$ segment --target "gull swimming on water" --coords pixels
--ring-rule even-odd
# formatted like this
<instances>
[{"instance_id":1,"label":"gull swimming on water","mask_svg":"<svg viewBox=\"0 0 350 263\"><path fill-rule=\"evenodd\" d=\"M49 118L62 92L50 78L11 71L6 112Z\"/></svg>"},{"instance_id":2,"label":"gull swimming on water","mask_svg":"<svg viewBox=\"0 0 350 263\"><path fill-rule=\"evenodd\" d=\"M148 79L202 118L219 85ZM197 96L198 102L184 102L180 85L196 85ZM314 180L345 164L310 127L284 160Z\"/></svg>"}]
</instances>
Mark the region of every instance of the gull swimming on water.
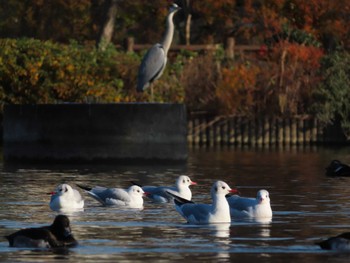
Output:
<instances>
[{"instance_id":1,"label":"gull swimming on water","mask_svg":"<svg viewBox=\"0 0 350 263\"><path fill-rule=\"evenodd\" d=\"M128 189L116 188L108 188L99 186L91 187L84 186L80 185L76 185L85 190L89 195L102 204L106 206L111 205L124 207L131 208L143 208L143 198L147 193L144 192L140 186L134 185L130 186Z\"/></svg>"},{"instance_id":2,"label":"gull swimming on water","mask_svg":"<svg viewBox=\"0 0 350 263\"><path fill-rule=\"evenodd\" d=\"M169 202L173 200L173 197L169 194L168 193L175 195L184 199L191 200L192 198L192 193L189 187L193 185L197 185L197 183L192 181L189 176L184 175L180 175L176 181L175 186L142 186L143 190L148 193L148 197L153 201L159 203L164 203Z\"/></svg>"},{"instance_id":3,"label":"gull swimming on water","mask_svg":"<svg viewBox=\"0 0 350 263\"><path fill-rule=\"evenodd\" d=\"M237 193L237 189L231 189L228 184L222 181L218 181L213 184L210 191L212 200L212 204L197 204L193 202L179 197L169 192L168 193L174 197L174 201L176 209L187 221L188 223L195 224L227 223L231 223L230 210L229 205L227 201L225 196L230 193Z\"/></svg>"},{"instance_id":4,"label":"gull swimming on water","mask_svg":"<svg viewBox=\"0 0 350 263\"><path fill-rule=\"evenodd\" d=\"M57 211L76 210L80 210L84 208L84 201L78 190L72 188L70 185L66 184L61 184L56 187L56 188L54 192L50 193L51 195L51 199L49 205L52 210Z\"/></svg>"},{"instance_id":5,"label":"gull swimming on water","mask_svg":"<svg viewBox=\"0 0 350 263\"><path fill-rule=\"evenodd\" d=\"M226 198L229 204L231 216L234 218L272 218L272 209L271 209L269 193L267 190L262 189L257 192L256 198L252 198L242 197L238 195L234 195Z\"/></svg>"}]
</instances>

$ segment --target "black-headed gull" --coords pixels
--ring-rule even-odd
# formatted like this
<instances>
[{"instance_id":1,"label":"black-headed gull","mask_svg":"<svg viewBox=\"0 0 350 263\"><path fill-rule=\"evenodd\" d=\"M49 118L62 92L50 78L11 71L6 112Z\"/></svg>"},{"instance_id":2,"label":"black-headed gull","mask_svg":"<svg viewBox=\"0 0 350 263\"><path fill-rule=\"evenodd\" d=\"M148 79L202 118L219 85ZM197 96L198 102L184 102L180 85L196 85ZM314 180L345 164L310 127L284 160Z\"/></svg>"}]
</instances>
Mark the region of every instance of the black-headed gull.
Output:
<instances>
[{"instance_id":1,"label":"black-headed gull","mask_svg":"<svg viewBox=\"0 0 350 263\"><path fill-rule=\"evenodd\" d=\"M166 193L168 192L187 200L191 200L192 196L192 193L189 187L192 185L197 185L197 183L192 181L188 176L182 175L181 174L176 181L175 186L142 186L143 190L148 193L147 197L149 197L153 201L159 203L164 203L169 202L174 199L168 194Z\"/></svg>"},{"instance_id":2,"label":"black-headed gull","mask_svg":"<svg viewBox=\"0 0 350 263\"><path fill-rule=\"evenodd\" d=\"M350 166L341 162L342 161L336 160L332 160L328 167L326 167L326 175L329 176L333 177L344 176L350 176Z\"/></svg>"},{"instance_id":3,"label":"black-headed gull","mask_svg":"<svg viewBox=\"0 0 350 263\"><path fill-rule=\"evenodd\" d=\"M9 242L9 246L14 247L24 247L47 248L52 248L70 246L74 246L78 244L78 243L73 236L71 231L69 218L64 215L58 215L54 220L53 225L36 228L29 228L20 230L6 237Z\"/></svg>"},{"instance_id":4,"label":"black-headed gull","mask_svg":"<svg viewBox=\"0 0 350 263\"><path fill-rule=\"evenodd\" d=\"M116 188L109 188L98 186L92 188L87 186L77 185L79 187L87 191L89 195L102 204L106 206L109 205L120 206L128 208L143 208L143 198L146 194L140 186L134 185L130 186L128 189Z\"/></svg>"},{"instance_id":5,"label":"black-headed gull","mask_svg":"<svg viewBox=\"0 0 350 263\"><path fill-rule=\"evenodd\" d=\"M320 246L322 249L327 250L349 251L350 251L350 232L346 232L337 236L328 238L328 239L315 244Z\"/></svg>"},{"instance_id":6,"label":"black-headed gull","mask_svg":"<svg viewBox=\"0 0 350 263\"><path fill-rule=\"evenodd\" d=\"M272 218L272 210L270 204L269 191L262 189L257 192L256 198L250 198L242 197L235 195L228 197L227 198L230 208L231 217L234 218L247 218L245 217L254 218Z\"/></svg>"},{"instance_id":7,"label":"black-headed gull","mask_svg":"<svg viewBox=\"0 0 350 263\"><path fill-rule=\"evenodd\" d=\"M222 181L216 181L211 188L211 192L212 204L196 204L193 202L179 197L169 192L168 193L174 197L174 201L176 209L187 221L188 223L195 224L225 223L231 223L230 211L228 203L225 196L230 193L237 193L237 189L231 189L228 184Z\"/></svg>"},{"instance_id":8,"label":"black-headed gull","mask_svg":"<svg viewBox=\"0 0 350 263\"><path fill-rule=\"evenodd\" d=\"M84 201L82 197L78 191L67 184L62 184L58 185L54 192L51 193L50 208L55 211L79 210L84 208Z\"/></svg>"}]
</instances>

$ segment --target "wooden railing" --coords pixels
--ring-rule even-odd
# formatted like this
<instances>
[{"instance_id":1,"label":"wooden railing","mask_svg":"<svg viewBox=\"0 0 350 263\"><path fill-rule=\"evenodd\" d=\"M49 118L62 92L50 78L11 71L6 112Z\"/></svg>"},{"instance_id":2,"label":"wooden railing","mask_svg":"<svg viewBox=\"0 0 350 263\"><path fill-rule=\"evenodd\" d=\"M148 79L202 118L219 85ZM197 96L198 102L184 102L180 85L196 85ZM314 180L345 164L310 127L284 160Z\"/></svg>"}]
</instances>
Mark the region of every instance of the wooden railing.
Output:
<instances>
[{"instance_id":1,"label":"wooden railing","mask_svg":"<svg viewBox=\"0 0 350 263\"><path fill-rule=\"evenodd\" d=\"M291 118L258 118L250 119L245 117L235 116L218 116L212 117L203 115L189 117L188 124L188 141L190 145L195 146L251 146L255 147L264 146L290 146L294 145L298 146L328 144L345 144L347 142L339 127L334 126L325 128L321 126L318 120L309 116L299 116Z\"/></svg>"},{"instance_id":2,"label":"wooden railing","mask_svg":"<svg viewBox=\"0 0 350 263\"><path fill-rule=\"evenodd\" d=\"M225 50L225 54L227 58L234 58L235 53L250 52L255 52L266 51L266 47L259 45L236 45L234 38L228 38L225 43L221 44L217 44L189 45L173 45L170 47L170 51L178 51L182 50L197 51L214 51L218 49L223 46ZM131 37L126 39L123 47L126 51L130 52L144 50L149 48L154 44L136 44L133 37L132 39Z\"/></svg>"}]
</instances>

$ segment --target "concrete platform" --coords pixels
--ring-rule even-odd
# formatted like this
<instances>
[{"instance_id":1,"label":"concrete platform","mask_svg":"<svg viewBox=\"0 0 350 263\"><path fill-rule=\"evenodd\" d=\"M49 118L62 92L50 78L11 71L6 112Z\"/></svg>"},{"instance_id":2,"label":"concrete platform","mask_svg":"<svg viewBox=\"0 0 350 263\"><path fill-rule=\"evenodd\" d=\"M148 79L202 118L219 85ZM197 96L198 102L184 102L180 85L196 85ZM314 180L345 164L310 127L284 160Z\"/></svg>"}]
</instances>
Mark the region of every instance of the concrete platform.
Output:
<instances>
[{"instance_id":1,"label":"concrete platform","mask_svg":"<svg viewBox=\"0 0 350 263\"><path fill-rule=\"evenodd\" d=\"M33 105L5 105L4 112L3 130L4 158L5 162L14 161L79 162L101 162L105 161L112 162L148 162L157 161L184 162L187 158L187 129L186 110L184 104L142 103L122 103L120 104L67 104Z\"/></svg>"}]
</instances>

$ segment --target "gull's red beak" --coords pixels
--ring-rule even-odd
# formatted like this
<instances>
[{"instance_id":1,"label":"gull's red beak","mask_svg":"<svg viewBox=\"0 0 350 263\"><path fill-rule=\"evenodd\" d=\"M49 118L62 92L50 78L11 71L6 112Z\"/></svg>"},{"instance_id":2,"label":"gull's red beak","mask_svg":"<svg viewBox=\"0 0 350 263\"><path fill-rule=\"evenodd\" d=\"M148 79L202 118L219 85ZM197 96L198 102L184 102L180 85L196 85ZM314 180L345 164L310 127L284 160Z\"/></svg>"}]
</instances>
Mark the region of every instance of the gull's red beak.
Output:
<instances>
[{"instance_id":1,"label":"gull's red beak","mask_svg":"<svg viewBox=\"0 0 350 263\"><path fill-rule=\"evenodd\" d=\"M239 194L239 191L236 189L231 189L229 192L233 194Z\"/></svg>"},{"instance_id":2,"label":"gull's red beak","mask_svg":"<svg viewBox=\"0 0 350 263\"><path fill-rule=\"evenodd\" d=\"M197 183L192 181L190 185L197 185Z\"/></svg>"}]
</instances>

